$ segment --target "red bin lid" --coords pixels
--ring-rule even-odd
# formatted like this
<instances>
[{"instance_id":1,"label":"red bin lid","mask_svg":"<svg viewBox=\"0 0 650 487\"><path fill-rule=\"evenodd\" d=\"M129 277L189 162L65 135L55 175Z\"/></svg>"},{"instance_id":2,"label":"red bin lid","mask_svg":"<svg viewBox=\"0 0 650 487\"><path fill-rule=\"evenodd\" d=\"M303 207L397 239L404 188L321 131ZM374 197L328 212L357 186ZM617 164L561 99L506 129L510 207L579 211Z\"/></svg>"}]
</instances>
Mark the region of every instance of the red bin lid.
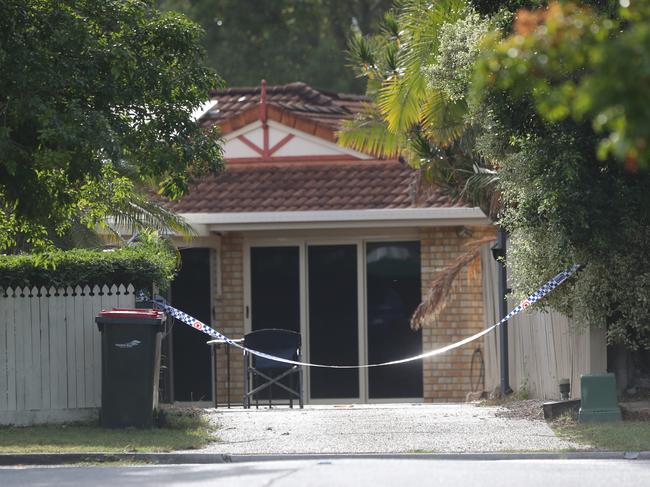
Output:
<instances>
[{"instance_id":1,"label":"red bin lid","mask_svg":"<svg viewBox=\"0 0 650 487\"><path fill-rule=\"evenodd\" d=\"M102 309L100 313L100 317L117 318L125 318L148 319L164 319L164 313L158 310L143 308L114 308L111 310Z\"/></svg>"}]
</instances>

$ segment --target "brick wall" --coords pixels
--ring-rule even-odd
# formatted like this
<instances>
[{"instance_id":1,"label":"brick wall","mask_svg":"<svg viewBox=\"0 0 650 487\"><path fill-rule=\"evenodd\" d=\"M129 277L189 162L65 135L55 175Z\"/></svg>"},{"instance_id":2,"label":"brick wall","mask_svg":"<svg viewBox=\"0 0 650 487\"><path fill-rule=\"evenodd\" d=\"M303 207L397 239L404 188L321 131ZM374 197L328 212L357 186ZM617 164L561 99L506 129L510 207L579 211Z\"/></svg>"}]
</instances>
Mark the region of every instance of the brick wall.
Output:
<instances>
[{"instance_id":1,"label":"brick wall","mask_svg":"<svg viewBox=\"0 0 650 487\"><path fill-rule=\"evenodd\" d=\"M429 351L479 332L484 326L480 268L470 281L465 270L459 276L459 285L454 292L447 306L438 319L423 328L423 351ZM227 336L238 338L244 335L243 237L239 234L226 234L222 239L220 264L221 284L221 294L216 296L217 316L216 324ZM428 402L442 402L463 401L470 390L470 371L472 354L477 346L482 346L484 342L480 340L435 358L425 360L423 365L424 400ZM424 297L433 276L454 259L463 253L463 245L472 240L494 234L493 228L477 227L472 229L473 235L466 237L458 236L458 227L441 227L421 230L422 292ZM243 363L241 351L231 348L231 399L234 404L240 404L243 392ZM220 403L226 400L226 355L223 347L217 352L219 375L218 395Z\"/></svg>"},{"instance_id":2,"label":"brick wall","mask_svg":"<svg viewBox=\"0 0 650 487\"><path fill-rule=\"evenodd\" d=\"M216 309L216 326L227 336L234 338L241 338L244 333L244 292L243 269L243 237L239 234L225 234L221 242L221 255L217 267L222 266L219 270L221 281L221 294L215 295ZM230 389L231 400L235 405L241 404L243 392L243 359L241 351L233 347L230 351L231 380ZM218 383L217 393L219 402L223 404L226 400L226 357L225 344L217 351Z\"/></svg>"},{"instance_id":3,"label":"brick wall","mask_svg":"<svg viewBox=\"0 0 650 487\"><path fill-rule=\"evenodd\" d=\"M458 285L453 292L446 307L438 318L423 327L423 351L433 350L481 331L484 327L481 276L480 269L469 279L468 273L463 270L458 277ZM437 357L425 360L423 364L424 398L425 402L452 402L465 400L466 394L471 391L470 382L471 357L475 349L483 346L483 341L479 340ZM464 253L464 243L495 233L492 228L478 227L469 229L474 233L467 237L458 236L459 227L441 227L421 230L422 294L424 296L433 277L454 259Z\"/></svg>"}]
</instances>

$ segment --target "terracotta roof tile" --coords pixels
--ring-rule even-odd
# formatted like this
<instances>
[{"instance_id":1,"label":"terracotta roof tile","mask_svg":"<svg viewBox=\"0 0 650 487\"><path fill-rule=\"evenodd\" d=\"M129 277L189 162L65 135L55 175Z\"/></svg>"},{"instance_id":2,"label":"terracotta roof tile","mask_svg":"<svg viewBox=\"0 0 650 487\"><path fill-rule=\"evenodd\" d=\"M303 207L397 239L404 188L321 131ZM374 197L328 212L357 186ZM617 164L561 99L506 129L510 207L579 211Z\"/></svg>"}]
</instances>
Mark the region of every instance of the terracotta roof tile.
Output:
<instances>
[{"instance_id":1,"label":"terracotta roof tile","mask_svg":"<svg viewBox=\"0 0 650 487\"><path fill-rule=\"evenodd\" d=\"M360 161L350 163L330 165L323 164L271 166L255 165L238 165L230 168L220 175L206 178L194 186L188 195L179 201L166 203L168 207L179 213L212 213L328 210L463 206L453 204L449 198L437 192L433 192L421 202L414 203L410 195L416 171L396 161Z\"/></svg>"},{"instance_id":2,"label":"terracotta roof tile","mask_svg":"<svg viewBox=\"0 0 650 487\"><path fill-rule=\"evenodd\" d=\"M363 110L364 106L370 101L366 96L350 94L335 93L316 89L302 82L295 82L290 84L274 86L267 86L266 104L270 106L275 106L303 118L307 119L334 130L338 129L340 122ZM261 87L256 87L237 87L215 90L211 92L211 98L215 103L201 119L203 125L220 124L260 104Z\"/></svg>"}]
</instances>

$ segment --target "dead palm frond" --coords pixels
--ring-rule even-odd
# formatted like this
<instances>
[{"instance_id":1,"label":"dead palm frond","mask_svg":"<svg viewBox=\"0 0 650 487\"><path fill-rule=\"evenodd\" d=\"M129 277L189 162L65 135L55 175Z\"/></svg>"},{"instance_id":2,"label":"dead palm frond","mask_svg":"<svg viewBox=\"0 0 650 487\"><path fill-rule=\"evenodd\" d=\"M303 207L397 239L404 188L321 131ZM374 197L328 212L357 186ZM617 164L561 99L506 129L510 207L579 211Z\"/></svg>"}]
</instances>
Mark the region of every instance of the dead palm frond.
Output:
<instances>
[{"instance_id":1,"label":"dead palm frond","mask_svg":"<svg viewBox=\"0 0 650 487\"><path fill-rule=\"evenodd\" d=\"M451 292L459 286L459 281L458 277L463 269L468 270L468 280L471 280L480 267L480 247L495 240L495 237L486 237L466 243L467 251L455 259L434 277L430 284L428 292L413 314L410 323L412 329L416 330L420 329L426 324L436 320L449 303Z\"/></svg>"}]
</instances>

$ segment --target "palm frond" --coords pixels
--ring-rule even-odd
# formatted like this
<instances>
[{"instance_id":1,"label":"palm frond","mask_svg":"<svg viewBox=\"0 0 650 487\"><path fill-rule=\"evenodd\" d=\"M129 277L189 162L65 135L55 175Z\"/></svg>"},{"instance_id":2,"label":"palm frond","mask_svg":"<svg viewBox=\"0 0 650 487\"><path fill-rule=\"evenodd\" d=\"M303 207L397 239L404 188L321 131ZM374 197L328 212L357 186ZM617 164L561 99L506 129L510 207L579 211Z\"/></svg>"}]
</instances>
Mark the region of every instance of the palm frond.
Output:
<instances>
[{"instance_id":1,"label":"palm frond","mask_svg":"<svg viewBox=\"0 0 650 487\"><path fill-rule=\"evenodd\" d=\"M382 35L387 38L393 40L399 41L400 35L401 35L399 22L397 16L391 11L387 11L384 15L379 27Z\"/></svg>"},{"instance_id":2,"label":"palm frond","mask_svg":"<svg viewBox=\"0 0 650 487\"><path fill-rule=\"evenodd\" d=\"M462 196L467 200L473 202L483 210L490 219L496 220L498 212L501 206L501 200L498 188L499 177L497 172L482 168L477 167L474 174L469 177L462 192Z\"/></svg>"},{"instance_id":3,"label":"palm frond","mask_svg":"<svg viewBox=\"0 0 650 487\"><path fill-rule=\"evenodd\" d=\"M385 118L391 131L402 131L407 130L420 121L420 112L422 104L427 98L427 85L423 71L423 67L431 64L437 50L440 29L444 24L465 17L468 11L465 0L441 0L434 2L422 0L409 0L400 5L400 12L390 30L398 32L396 45L399 49L386 59L396 66L395 73L386 77L378 96L377 103L381 113Z\"/></svg>"},{"instance_id":4,"label":"palm frond","mask_svg":"<svg viewBox=\"0 0 650 487\"><path fill-rule=\"evenodd\" d=\"M430 64L437 52L440 30L444 24L454 22L466 16L468 12L467 2L463 0L438 0L434 2L427 0L410 0L403 3L398 16L398 21L402 31L401 42L402 49L401 66L405 76L412 76L420 73L423 67Z\"/></svg>"},{"instance_id":5,"label":"palm frond","mask_svg":"<svg viewBox=\"0 0 650 487\"><path fill-rule=\"evenodd\" d=\"M401 135L390 131L384 121L376 114L369 111L350 120L343 122L341 130L337 133L338 139L338 143L349 148L383 158L395 157L399 154L403 143Z\"/></svg>"},{"instance_id":6,"label":"palm frond","mask_svg":"<svg viewBox=\"0 0 650 487\"><path fill-rule=\"evenodd\" d=\"M407 77L401 76L393 76L385 80L378 94L377 103L378 108L388 125L389 130L394 132L401 131L406 131L419 122L421 104L425 97L427 87L425 79L421 72Z\"/></svg>"},{"instance_id":7,"label":"palm frond","mask_svg":"<svg viewBox=\"0 0 650 487\"><path fill-rule=\"evenodd\" d=\"M398 71L399 67L399 63L398 56L399 48L397 43L388 43L380 53L381 64L383 68L384 72L384 77L395 75Z\"/></svg>"},{"instance_id":8,"label":"palm frond","mask_svg":"<svg viewBox=\"0 0 650 487\"><path fill-rule=\"evenodd\" d=\"M467 112L467 106L464 100L453 102L446 100L442 94L436 91L430 90L422 107L420 118L423 131L432 141L442 146L448 146L453 140L458 139L466 127L465 116Z\"/></svg>"},{"instance_id":9,"label":"palm frond","mask_svg":"<svg viewBox=\"0 0 650 487\"><path fill-rule=\"evenodd\" d=\"M146 193L135 192L130 199L111 213L109 217L113 224L117 228L124 229L130 233L140 232L144 230L155 230L161 233L178 233L188 238L196 234L190 224L177 214L158 203L150 199Z\"/></svg>"},{"instance_id":10,"label":"palm frond","mask_svg":"<svg viewBox=\"0 0 650 487\"><path fill-rule=\"evenodd\" d=\"M476 271L477 263L480 263L480 247L495 240L495 237L486 237L466 243L467 252L459 256L436 275L429 285L429 289L426 295L411 317L410 324L412 329L417 330L437 319L450 302L450 296L453 290L459 287L459 281L458 277L463 269Z\"/></svg>"},{"instance_id":11,"label":"palm frond","mask_svg":"<svg viewBox=\"0 0 650 487\"><path fill-rule=\"evenodd\" d=\"M376 51L375 47L370 39L366 38L362 34L357 32L350 37L347 45L346 56L349 64L356 72L358 77L363 77L374 78L378 73L377 67Z\"/></svg>"}]
</instances>

